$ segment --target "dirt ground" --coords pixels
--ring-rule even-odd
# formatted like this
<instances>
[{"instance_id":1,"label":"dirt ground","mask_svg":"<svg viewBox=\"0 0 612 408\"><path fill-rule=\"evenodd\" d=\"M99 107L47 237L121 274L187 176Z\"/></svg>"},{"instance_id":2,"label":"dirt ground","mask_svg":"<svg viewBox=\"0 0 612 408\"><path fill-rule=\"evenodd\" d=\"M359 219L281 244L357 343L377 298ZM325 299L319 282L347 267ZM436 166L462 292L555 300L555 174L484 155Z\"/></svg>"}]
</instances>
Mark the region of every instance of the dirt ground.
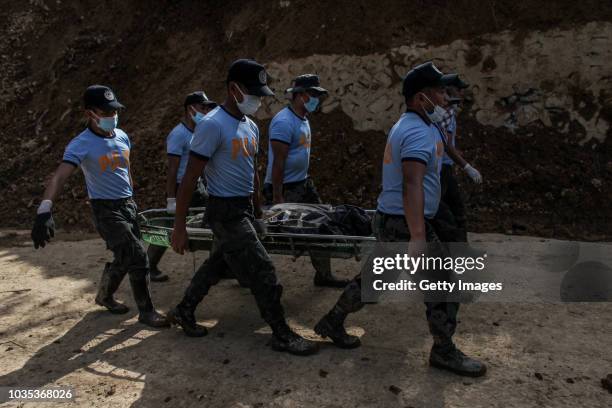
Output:
<instances>
[{"instance_id":1,"label":"dirt ground","mask_svg":"<svg viewBox=\"0 0 612 408\"><path fill-rule=\"evenodd\" d=\"M612 395L602 388L599 380L612 371L612 304L475 304L462 307L457 342L465 352L485 360L490 372L482 379L467 379L429 368L426 361L431 342L421 304L382 304L368 308L348 319L349 331L362 337L363 348L346 351L324 343L318 356L296 357L273 351L265 345L271 333L259 316L249 291L228 280L218 285L198 309L198 320L211 330L208 336L200 339L186 338L178 329L150 330L137 322L135 312L122 316L110 315L92 303L103 264L110 256L101 240L92 235L61 234L45 250L33 251L26 232L4 231L0 234L0 386L41 387L49 384L75 387L77 400L60 406L115 407L349 407L611 407ZM273 257L285 289L283 299L292 326L307 337L321 341L311 330L319 317L333 304L340 292L312 286L313 271L306 257L293 262L290 257ZM159 310L166 311L178 301L196 265L206 257L204 252L181 257L169 252L160 266L172 276L168 283L153 283L152 292ZM354 260L333 261L340 275L349 277L356 272ZM125 282L117 296L136 310ZM34 406L38 403L0 402L1 407ZM39 406L59 406L50 402Z\"/></svg>"}]
</instances>

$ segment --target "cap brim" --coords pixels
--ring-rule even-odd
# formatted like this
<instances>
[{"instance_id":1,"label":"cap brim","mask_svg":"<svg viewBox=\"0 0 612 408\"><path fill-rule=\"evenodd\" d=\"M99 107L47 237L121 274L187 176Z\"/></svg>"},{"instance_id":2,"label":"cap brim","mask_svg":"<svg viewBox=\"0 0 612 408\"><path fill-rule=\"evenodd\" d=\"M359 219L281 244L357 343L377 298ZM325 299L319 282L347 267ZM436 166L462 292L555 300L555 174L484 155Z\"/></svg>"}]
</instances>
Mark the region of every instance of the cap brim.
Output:
<instances>
[{"instance_id":1,"label":"cap brim","mask_svg":"<svg viewBox=\"0 0 612 408\"><path fill-rule=\"evenodd\" d=\"M441 86L448 86L453 85L453 84L457 79L457 74L445 74L447 75L442 75L438 80L438 85Z\"/></svg>"},{"instance_id":2,"label":"cap brim","mask_svg":"<svg viewBox=\"0 0 612 408\"><path fill-rule=\"evenodd\" d=\"M217 104L216 102L209 100L205 101L202 101L201 104L206 105L211 105L218 106L218 102Z\"/></svg>"},{"instance_id":3,"label":"cap brim","mask_svg":"<svg viewBox=\"0 0 612 408\"><path fill-rule=\"evenodd\" d=\"M117 101L112 101L100 106L100 109L109 111L112 110L121 109L125 109L125 106L120 103Z\"/></svg>"},{"instance_id":4,"label":"cap brim","mask_svg":"<svg viewBox=\"0 0 612 408\"><path fill-rule=\"evenodd\" d=\"M285 93L293 93L311 91L315 91L319 93L320 94L328 94L329 92L325 88L319 87L311 87L307 88L301 87L294 87L286 89Z\"/></svg>"},{"instance_id":5,"label":"cap brim","mask_svg":"<svg viewBox=\"0 0 612 408\"><path fill-rule=\"evenodd\" d=\"M273 96L274 92L266 85L262 86L247 87L249 94L259 96L261 97L266 96Z\"/></svg>"},{"instance_id":6,"label":"cap brim","mask_svg":"<svg viewBox=\"0 0 612 408\"><path fill-rule=\"evenodd\" d=\"M313 90L321 94L328 94L328 90L324 89L326 88L318 87L312 87L307 89L308 90Z\"/></svg>"}]
</instances>

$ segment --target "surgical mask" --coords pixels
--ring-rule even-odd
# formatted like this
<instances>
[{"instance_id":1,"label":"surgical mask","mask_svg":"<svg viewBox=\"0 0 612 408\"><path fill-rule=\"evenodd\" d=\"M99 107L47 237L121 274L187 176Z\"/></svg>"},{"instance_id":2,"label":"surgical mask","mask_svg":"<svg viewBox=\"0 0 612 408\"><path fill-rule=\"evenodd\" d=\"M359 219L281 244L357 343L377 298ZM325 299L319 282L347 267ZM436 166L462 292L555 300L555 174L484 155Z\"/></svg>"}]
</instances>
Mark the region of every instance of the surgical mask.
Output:
<instances>
[{"instance_id":1,"label":"surgical mask","mask_svg":"<svg viewBox=\"0 0 612 408\"><path fill-rule=\"evenodd\" d=\"M310 99L306 102L304 104L305 109L309 112L311 113L315 111L316 110L318 106L320 101L318 97L310 96Z\"/></svg>"},{"instance_id":2,"label":"surgical mask","mask_svg":"<svg viewBox=\"0 0 612 408\"><path fill-rule=\"evenodd\" d=\"M438 123L443 121L446 114L446 110L440 106L435 104L423 93L421 94L426 98L429 103L434 106L433 112L428 112L424 107L423 109L425 113L429 119L432 123Z\"/></svg>"},{"instance_id":3,"label":"surgical mask","mask_svg":"<svg viewBox=\"0 0 612 408\"><path fill-rule=\"evenodd\" d=\"M203 120L206 115L198 111L195 111L195 114L192 114L191 117L194 122L196 124Z\"/></svg>"},{"instance_id":4,"label":"surgical mask","mask_svg":"<svg viewBox=\"0 0 612 408\"><path fill-rule=\"evenodd\" d=\"M243 97L243 102L238 102L236 98L234 97L237 104L238 109L245 115L254 115L261 105L261 97L254 95L244 94L239 87L237 87L239 91Z\"/></svg>"},{"instance_id":5,"label":"surgical mask","mask_svg":"<svg viewBox=\"0 0 612 408\"><path fill-rule=\"evenodd\" d=\"M110 132L114 130L118 125L118 116L116 113L114 116L110 117L98 117L97 122L99 128L107 132Z\"/></svg>"}]
</instances>

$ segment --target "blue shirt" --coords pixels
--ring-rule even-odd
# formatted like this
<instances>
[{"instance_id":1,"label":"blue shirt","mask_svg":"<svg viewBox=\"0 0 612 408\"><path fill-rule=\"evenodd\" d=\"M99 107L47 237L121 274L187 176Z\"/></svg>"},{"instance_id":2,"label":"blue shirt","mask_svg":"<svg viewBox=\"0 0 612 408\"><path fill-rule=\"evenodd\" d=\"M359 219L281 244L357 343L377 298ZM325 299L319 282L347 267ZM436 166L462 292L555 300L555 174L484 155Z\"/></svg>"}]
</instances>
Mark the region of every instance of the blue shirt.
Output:
<instances>
[{"instance_id":1,"label":"blue shirt","mask_svg":"<svg viewBox=\"0 0 612 408\"><path fill-rule=\"evenodd\" d=\"M456 141L456 130L457 126L456 117L456 112L454 108L449 108L443 122L442 121L442 126L446 131L448 135L451 140L451 144L454 148ZM453 165L454 162L445 151L443 158L443 164L448 165Z\"/></svg>"},{"instance_id":2,"label":"blue shirt","mask_svg":"<svg viewBox=\"0 0 612 408\"><path fill-rule=\"evenodd\" d=\"M129 172L129 161L131 145L128 135L120 129L115 129L113 137L105 137L97 134L88 128L83 131L69 143L65 150L63 161L81 168L84 174L88 193L90 199L118 199L131 197L133 193Z\"/></svg>"},{"instance_id":3,"label":"blue shirt","mask_svg":"<svg viewBox=\"0 0 612 408\"><path fill-rule=\"evenodd\" d=\"M278 141L289 145L288 155L285 163L283 183L299 182L305 180L308 176L311 141L311 132L309 122L306 118L300 118L290 107L286 107L275 115L270 124L269 133L268 164L265 179L265 183L272 183L272 170L274 158L271 141Z\"/></svg>"},{"instance_id":4,"label":"blue shirt","mask_svg":"<svg viewBox=\"0 0 612 408\"><path fill-rule=\"evenodd\" d=\"M221 106L212 111L196 126L191 146L191 154L208 160L205 170L205 174L209 194L218 197L243 197L250 196L254 190L255 157L258 152L259 132L257 125L249 118L245 116L238 118L232 115Z\"/></svg>"},{"instance_id":5,"label":"blue shirt","mask_svg":"<svg viewBox=\"0 0 612 408\"><path fill-rule=\"evenodd\" d=\"M384 153L382 174L383 182L383 189L378 198L378 210L387 214L404 215L403 200L403 183L402 162L406 160L412 160L420 162L427 166L423 181L424 201L424 218L434 218L439 205L441 191L440 184L440 171L444 146L439 132L434 125L426 123L417 113L409 111L403 114L390 131Z\"/></svg>"},{"instance_id":6,"label":"blue shirt","mask_svg":"<svg viewBox=\"0 0 612 408\"><path fill-rule=\"evenodd\" d=\"M176 156L180 157L179 167L177 173L177 183L180 183L185 173L189 156L191 143L193 138L193 132L186 127L183 123L180 123L171 131L167 137L166 143L167 145L167 155Z\"/></svg>"}]
</instances>

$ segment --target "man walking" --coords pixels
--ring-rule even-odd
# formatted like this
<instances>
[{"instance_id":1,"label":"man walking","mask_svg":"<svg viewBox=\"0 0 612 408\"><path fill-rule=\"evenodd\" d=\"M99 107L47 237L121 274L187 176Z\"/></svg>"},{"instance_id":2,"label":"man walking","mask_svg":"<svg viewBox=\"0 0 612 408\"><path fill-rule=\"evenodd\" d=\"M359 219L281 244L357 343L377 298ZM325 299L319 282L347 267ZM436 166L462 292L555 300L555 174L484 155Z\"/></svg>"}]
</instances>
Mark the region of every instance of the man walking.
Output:
<instances>
[{"instance_id":1,"label":"man walking","mask_svg":"<svg viewBox=\"0 0 612 408\"><path fill-rule=\"evenodd\" d=\"M383 160L383 189L378 199L377 211L373 220L373 227L378 240L382 242L406 241L418 247L427 242L440 246L438 235L431 221L437 211L440 198L440 183L439 172L444 147L433 124L445 103L445 92L443 87L448 79L430 62L415 67L409 71L403 82L403 93L408 109L389 132ZM426 317L434 340L429 359L430 365L452 371L461 375L480 376L486 372L486 365L463 354L451 341L457 325L458 302L426 302ZM360 345L359 338L347 334L343 326L347 315L361 309L364 305L361 299L361 275L358 275L345 289L336 304L315 327L315 332L324 337L330 337L338 347L353 348Z\"/></svg>"},{"instance_id":2,"label":"man walking","mask_svg":"<svg viewBox=\"0 0 612 408\"><path fill-rule=\"evenodd\" d=\"M35 248L44 247L54 235L55 227L51 212L53 201L62 189L66 181L79 166L82 170L84 175L93 213L94 222L97 230L106 243L107 248L114 253L114 262L107 263L101 278L95 302L115 314L123 314L129 311L128 307L114 299L114 295L125 275L128 274L134 298L139 311L139 321L149 326L156 327L169 326L167 319L155 310L150 297L147 277L149 267L148 260L141 238L137 217L137 208L133 198L133 186L130 168L130 154L131 144L128 135L118 128L118 110L124 108L118 101L110 87L94 85L87 88L84 95L84 105L87 118L87 127L69 143L65 151L62 163L58 167L44 193L31 234Z\"/></svg>"},{"instance_id":3,"label":"man walking","mask_svg":"<svg viewBox=\"0 0 612 408\"><path fill-rule=\"evenodd\" d=\"M294 79L292 87L286 91L292 95L290 104L277 113L270 123L269 134L268 162L263 192L266 204L295 203L321 204L322 202L312 180L308 174L310 158L311 140L311 130L308 116L319 108L321 99L329 92L321 87L319 77L312 74L305 74ZM315 272L314 282L315 286L323 286L339 288L345 287L349 280L334 278L331 269L331 261L328 255L311 252L310 256Z\"/></svg>"},{"instance_id":4,"label":"man walking","mask_svg":"<svg viewBox=\"0 0 612 408\"><path fill-rule=\"evenodd\" d=\"M180 123L174 127L167 137L166 141L168 161L168 167L166 187L167 203L167 211L170 215L175 213L176 203L176 192L186 170L195 126L213 109L217 106L216 102L209 100L204 91L197 91L188 95L185 100L183 117ZM158 265L166 250L167 247L150 245L147 251L150 264L150 276L152 281L163 282L170 278L158 269ZM207 194L202 180L200 178L189 207L201 207L205 205Z\"/></svg>"},{"instance_id":5,"label":"man walking","mask_svg":"<svg viewBox=\"0 0 612 408\"><path fill-rule=\"evenodd\" d=\"M299 336L287 325L281 301L282 287L278 281L272 261L259 239L254 226L255 216L260 217L259 180L256 169L256 156L258 152L259 134L258 126L246 115L253 115L260 106L262 97L274 94L267 85L267 74L263 66L253 60L239 59L230 66L227 79L227 96L223 104L213 110L196 126L189 162L178 192L175 222L172 238L173 249L182 255L188 247L188 238L186 230L186 218L189 201L198 178L204 169L210 195L206 216L215 238L216 243L207 260L196 272L181 301L169 315L171 322L181 325L187 336L203 336L207 334L206 328L196 323L195 309L213 285L218 283L224 270L228 268L238 280L247 284L254 296L262 318L271 326L273 334L270 343L273 349L300 355L314 354L318 348L316 344Z\"/></svg>"}]
</instances>

